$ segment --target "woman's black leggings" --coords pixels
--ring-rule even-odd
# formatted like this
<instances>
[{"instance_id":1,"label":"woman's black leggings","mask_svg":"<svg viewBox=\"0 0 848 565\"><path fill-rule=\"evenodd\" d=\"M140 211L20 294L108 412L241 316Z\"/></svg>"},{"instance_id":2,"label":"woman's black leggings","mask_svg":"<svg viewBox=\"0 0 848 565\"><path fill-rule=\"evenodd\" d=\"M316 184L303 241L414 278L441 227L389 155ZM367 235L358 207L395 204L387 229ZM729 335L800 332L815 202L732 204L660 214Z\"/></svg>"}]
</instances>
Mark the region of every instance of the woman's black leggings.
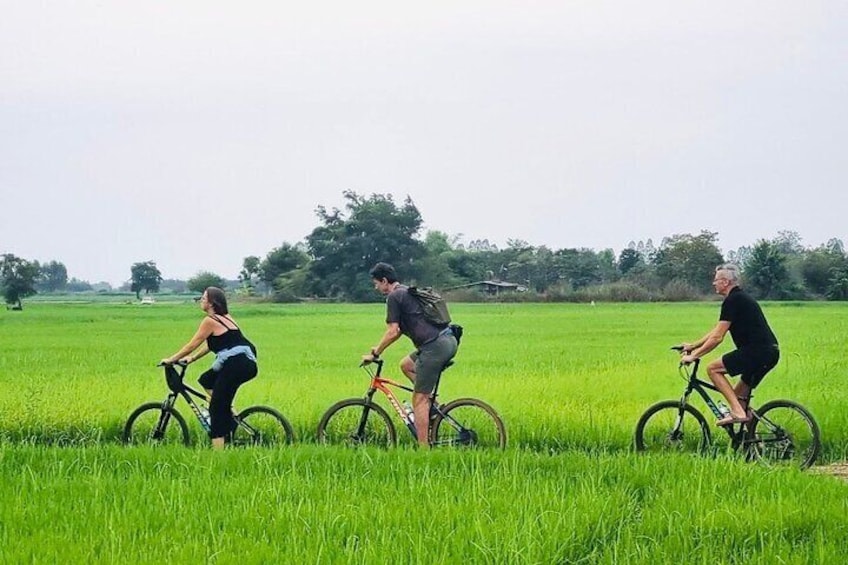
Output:
<instances>
[{"instance_id":1,"label":"woman's black leggings","mask_svg":"<svg viewBox=\"0 0 848 565\"><path fill-rule=\"evenodd\" d=\"M236 425L232 415L232 405L236 392L241 385L255 377L258 372L257 364L242 354L227 359L219 371L208 370L202 374L198 380L203 387L212 391L212 396L209 407L211 420L211 438L217 438L224 437L234 430Z\"/></svg>"}]
</instances>

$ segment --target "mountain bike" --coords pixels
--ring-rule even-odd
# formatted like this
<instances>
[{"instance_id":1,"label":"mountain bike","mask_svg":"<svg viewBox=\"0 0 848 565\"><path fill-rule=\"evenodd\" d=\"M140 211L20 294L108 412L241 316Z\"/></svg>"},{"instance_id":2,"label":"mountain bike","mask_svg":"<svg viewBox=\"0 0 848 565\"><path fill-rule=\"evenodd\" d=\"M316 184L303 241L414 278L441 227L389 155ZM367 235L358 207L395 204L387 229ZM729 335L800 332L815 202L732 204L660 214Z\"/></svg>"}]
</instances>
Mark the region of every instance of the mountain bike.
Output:
<instances>
[{"instance_id":1,"label":"mountain bike","mask_svg":"<svg viewBox=\"0 0 848 565\"><path fill-rule=\"evenodd\" d=\"M383 394L391 407L413 438L417 438L411 407L401 404L392 389L398 389L413 393L413 388L381 376L384 360L376 358L373 362L376 370L364 362L361 366L370 375L370 385L365 396L339 401L328 409L319 422L317 433L319 443L334 444L392 446L397 443L397 434L395 426L387 410L375 402L374 397L378 391ZM443 404L437 401L438 382L430 395L429 438L431 447L448 446L470 448L505 448L507 441L506 429L501 418L490 405L476 398L462 398ZM452 365L451 361L444 366L443 371Z\"/></svg>"},{"instance_id":2,"label":"mountain bike","mask_svg":"<svg viewBox=\"0 0 848 565\"><path fill-rule=\"evenodd\" d=\"M182 363L167 365L161 363L157 366L164 367L165 379L170 392L163 402L152 402L143 404L131 413L125 425L122 438L125 444L192 444L186 419L175 409L175 403L180 396L184 399L208 437L211 429L208 413L208 397L204 393L184 384L183 379L186 369L186 364ZM273 408L265 406L253 406L233 415L237 425L232 433L224 439L233 446L246 446L250 445L271 446L292 443L294 436L293 429L285 417Z\"/></svg>"},{"instance_id":3,"label":"mountain bike","mask_svg":"<svg viewBox=\"0 0 848 565\"><path fill-rule=\"evenodd\" d=\"M821 446L819 427L811 413L799 403L789 400L771 400L757 409L751 407L749 398L748 412L752 419L746 422L722 426L729 437L731 449L743 454L747 461L759 461L773 465L794 465L804 469L812 465L818 456ZM705 453L712 444L711 430L704 416L688 402L693 390L702 398L713 415L720 419L725 415L707 391L719 391L714 385L697 377L700 360L696 360L690 367L680 362L679 373L687 383L683 396L678 400L666 400L649 407L638 421L635 433L635 446L637 451L658 452L668 451ZM683 347L676 346L671 349L681 352Z\"/></svg>"}]
</instances>

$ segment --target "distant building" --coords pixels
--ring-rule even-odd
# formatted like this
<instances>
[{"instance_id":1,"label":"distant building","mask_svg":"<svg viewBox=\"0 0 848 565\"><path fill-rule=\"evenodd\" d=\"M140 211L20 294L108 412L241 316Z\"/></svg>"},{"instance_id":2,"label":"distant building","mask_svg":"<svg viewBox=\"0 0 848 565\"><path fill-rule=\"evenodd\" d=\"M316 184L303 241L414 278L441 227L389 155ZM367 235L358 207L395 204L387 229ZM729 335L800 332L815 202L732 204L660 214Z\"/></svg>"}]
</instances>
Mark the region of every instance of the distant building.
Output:
<instances>
[{"instance_id":1,"label":"distant building","mask_svg":"<svg viewBox=\"0 0 848 565\"><path fill-rule=\"evenodd\" d=\"M524 292L528 290L526 286L515 283L491 280L484 280L442 289L444 291L463 289L478 289L490 295L496 295L504 291L515 292Z\"/></svg>"}]
</instances>

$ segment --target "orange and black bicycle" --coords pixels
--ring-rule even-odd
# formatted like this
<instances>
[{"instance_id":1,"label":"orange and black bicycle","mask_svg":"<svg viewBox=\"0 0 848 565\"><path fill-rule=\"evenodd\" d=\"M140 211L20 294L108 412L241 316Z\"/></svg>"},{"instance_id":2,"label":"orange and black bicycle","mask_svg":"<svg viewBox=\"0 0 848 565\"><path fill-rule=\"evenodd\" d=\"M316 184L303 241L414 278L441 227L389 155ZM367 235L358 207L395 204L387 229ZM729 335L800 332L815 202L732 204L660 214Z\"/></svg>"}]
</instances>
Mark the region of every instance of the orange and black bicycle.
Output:
<instances>
[{"instance_id":1,"label":"orange and black bicycle","mask_svg":"<svg viewBox=\"0 0 848 565\"><path fill-rule=\"evenodd\" d=\"M392 389L398 389L413 393L413 388L382 376L383 359L374 359L375 370L368 364L361 365L370 376L370 386L364 397L359 397L343 400L330 407L320 420L317 432L318 442L329 444L370 445L389 447L397 444L397 434L395 426L387 410L375 402L374 396L379 391L384 395L388 403L415 439L416 435L411 409L407 403L401 404ZM430 397L430 446L435 447L448 446L464 448L505 448L507 440L506 430L502 419L490 405L476 398L462 398L443 404L437 402L438 383ZM452 360L443 370L452 365Z\"/></svg>"}]
</instances>

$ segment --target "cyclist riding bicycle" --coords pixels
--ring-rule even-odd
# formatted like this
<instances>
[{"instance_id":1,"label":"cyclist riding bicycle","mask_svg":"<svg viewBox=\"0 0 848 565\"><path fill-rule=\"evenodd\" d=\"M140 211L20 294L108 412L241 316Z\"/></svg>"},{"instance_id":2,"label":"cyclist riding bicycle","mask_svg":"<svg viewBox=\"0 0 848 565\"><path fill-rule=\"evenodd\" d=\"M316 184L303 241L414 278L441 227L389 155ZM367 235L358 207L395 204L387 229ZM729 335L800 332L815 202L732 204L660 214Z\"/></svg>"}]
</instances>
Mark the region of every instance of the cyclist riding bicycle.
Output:
<instances>
[{"instance_id":1,"label":"cyclist riding bicycle","mask_svg":"<svg viewBox=\"0 0 848 565\"><path fill-rule=\"evenodd\" d=\"M747 407L751 392L777 363L779 359L778 342L756 300L739 287L738 266L726 263L716 268L713 285L717 293L725 297L722 303L718 324L698 342L682 344L684 355L681 360L685 363L690 363L702 357L717 347L729 331L737 349L710 363L707 368L710 379L727 400L731 413L715 422L719 427L751 420ZM742 374L735 388L731 387L726 375L734 376Z\"/></svg>"},{"instance_id":2,"label":"cyclist riding bicycle","mask_svg":"<svg viewBox=\"0 0 848 565\"><path fill-rule=\"evenodd\" d=\"M400 369L413 384L413 409L418 446L429 447L428 430L430 405L429 397L437 383L445 366L456 355L458 343L450 327L442 328L435 326L426 319L419 303L409 292L409 287L400 283L393 266L379 261L369 272L376 290L386 296L386 330L377 345L372 348L369 354L362 356L362 361L368 363L377 358L402 335L406 335L415 345L416 350L402 359Z\"/></svg>"},{"instance_id":3,"label":"cyclist riding bicycle","mask_svg":"<svg viewBox=\"0 0 848 565\"><path fill-rule=\"evenodd\" d=\"M211 368L200 376L199 381L209 396L209 407L211 419L212 448L219 449L224 447L226 438L231 434L237 425L232 413L232 403L239 387L256 376L258 372L255 347L244 335L229 312L224 291L216 287L207 287L200 300L200 308L204 311L205 315L196 332L189 342L173 355L162 360L163 364L169 365L181 361L187 364L193 363L211 351L217 356Z\"/></svg>"}]
</instances>

